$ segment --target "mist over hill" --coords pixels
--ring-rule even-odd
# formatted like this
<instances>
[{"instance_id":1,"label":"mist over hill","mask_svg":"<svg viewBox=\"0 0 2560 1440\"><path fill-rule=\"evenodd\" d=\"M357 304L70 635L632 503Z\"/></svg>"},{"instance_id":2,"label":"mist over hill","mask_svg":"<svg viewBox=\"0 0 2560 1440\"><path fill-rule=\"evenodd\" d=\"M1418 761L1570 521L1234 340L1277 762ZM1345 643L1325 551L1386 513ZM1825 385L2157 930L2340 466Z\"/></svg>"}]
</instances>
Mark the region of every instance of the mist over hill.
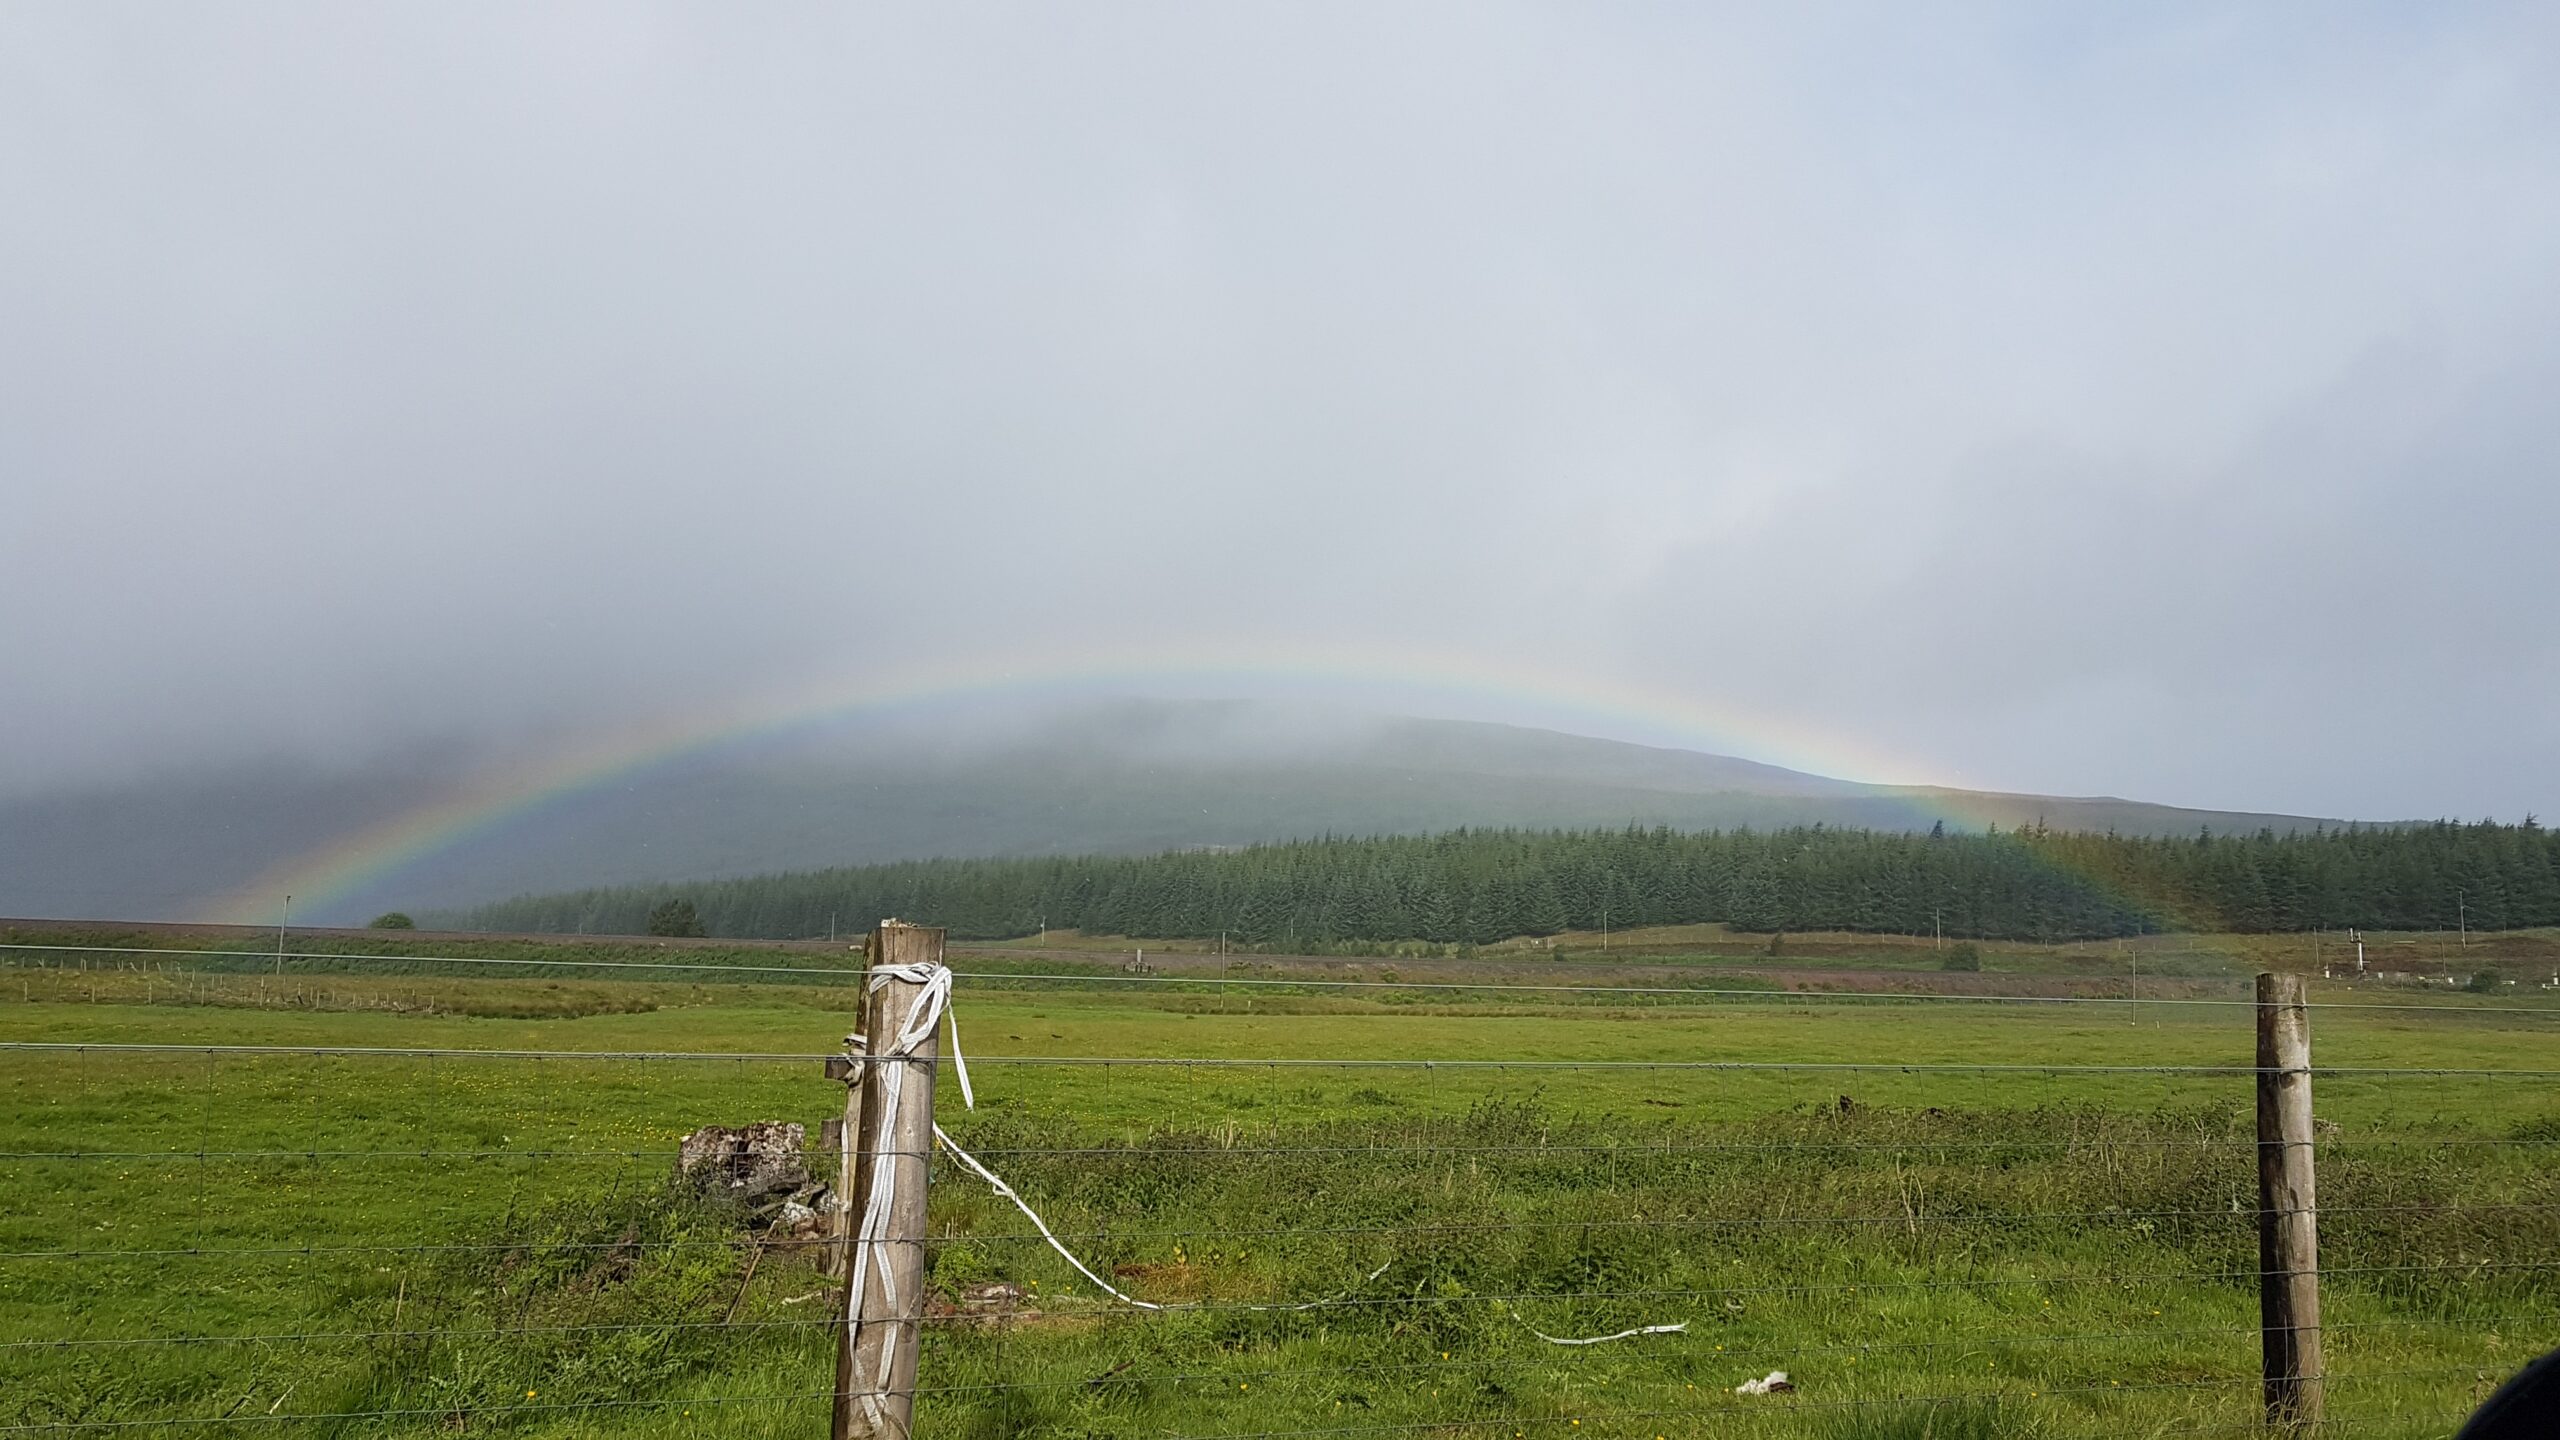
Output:
<instances>
[{"instance_id":1,"label":"mist over hill","mask_svg":"<svg viewBox=\"0 0 2560 1440\"><path fill-rule=\"evenodd\" d=\"M1819 825L1897 831L2027 825L2143 836L2313 827L2310 817L2186 809L2105 797L2011 795L1860 784L1731 757L1484 722L1387 716L1272 701L1118 700L1030 709L958 709L841 726L664 761L570 793L398 867L357 891L295 905L310 923L353 923L383 908L451 909L530 892L727 877L915 858L1149 853L1331 834L1422 834L1462 827L1580 828L1637 825L1693 830ZM0 914L198 919L292 863L473 785L473 759L451 752L351 770L305 770L279 764L0 801Z\"/></svg>"}]
</instances>

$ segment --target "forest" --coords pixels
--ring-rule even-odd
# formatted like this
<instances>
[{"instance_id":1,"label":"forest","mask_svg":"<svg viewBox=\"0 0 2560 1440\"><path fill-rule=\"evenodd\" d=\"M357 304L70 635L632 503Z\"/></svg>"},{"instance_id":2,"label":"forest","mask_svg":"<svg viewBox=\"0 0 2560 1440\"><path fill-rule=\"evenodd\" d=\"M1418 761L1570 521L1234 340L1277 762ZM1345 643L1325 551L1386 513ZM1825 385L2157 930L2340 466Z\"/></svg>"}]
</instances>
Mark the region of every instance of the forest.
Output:
<instances>
[{"instance_id":1,"label":"forest","mask_svg":"<svg viewBox=\"0 0 2560 1440\"><path fill-rule=\"evenodd\" d=\"M440 919L455 928L516 932L641 933L653 908L685 899L712 936L785 938L857 933L886 916L949 927L956 938L1003 939L1054 929L1146 937L1224 939L1240 947L1305 947L1414 940L1465 945L1572 931L1717 922L1750 932L1830 930L2046 941L2185 931L2501 929L2560 924L2560 839L2529 817L2521 824L2454 823L2164 839L2028 830L1925 834L1816 827L1767 831L1463 830L1428 836L1339 837L1148 855L923 860L707 881L520 897Z\"/></svg>"}]
</instances>

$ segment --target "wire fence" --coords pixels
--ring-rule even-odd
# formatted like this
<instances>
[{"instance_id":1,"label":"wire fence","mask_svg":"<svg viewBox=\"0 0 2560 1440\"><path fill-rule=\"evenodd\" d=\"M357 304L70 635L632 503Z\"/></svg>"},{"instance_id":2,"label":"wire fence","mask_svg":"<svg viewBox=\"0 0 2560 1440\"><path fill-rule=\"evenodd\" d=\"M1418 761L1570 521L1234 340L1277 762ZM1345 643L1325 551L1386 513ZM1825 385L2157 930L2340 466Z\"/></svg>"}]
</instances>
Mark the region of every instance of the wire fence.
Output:
<instances>
[{"instance_id":1,"label":"wire fence","mask_svg":"<svg viewBox=\"0 0 2560 1440\"><path fill-rule=\"evenodd\" d=\"M943 1091L943 1123L1040 1213L1037 1229L960 1165L934 1161L917 1419L919 1435L1886 1435L1913 1416L2047 1435L2244 1435L2261 1429L2256 1063L2140 1056L2143 1044L2074 1038L2080 1059L1827 1056L1817 1027L1790 1058L1555 1056L1500 1028L1467 1034L1510 1048L1482 1055L971 1054L984 1108L966 1113ZM14 1095L0 1157L0 1431L655 1432L816 1435L834 1398L836 1158L820 1125L843 1101L819 1066L841 1052L635 1047L613 1026L594 1047L517 1044L506 1021L478 1022L493 1043L404 1045L70 1037L0 1041L0 1072ZM2315 1065L2336 1116L2317 1137L2329 1430L2440 1436L2508 1372L2560 1341L2560 1118L2533 1037L2486 1029L2542 1007L2338 1002L2356 1022L2443 1024L2442 1062ZM676 1180L678 1138L700 1125L775 1118L804 1127L796 1169L774 1184ZM1919 1019L1954 998L2028 1014L2090 1014L2053 996L1959 995L1887 1012ZM1696 990L1466 983L1505 1002ZM970 975L962 985L1205 985L1199 978ZM2236 1021L2250 1002L2142 1000ZM1785 1001L1911 1001L1902 993L1812 993ZM712 967L637 961L617 968L663 976Z\"/></svg>"},{"instance_id":2,"label":"wire fence","mask_svg":"<svg viewBox=\"0 0 2560 1440\"><path fill-rule=\"evenodd\" d=\"M1483 966L1497 976L1483 980L1345 977L1324 973L1350 964L1393 972L1398 963L1294 957L1240 959L1187 955L1163 962L1172 969L1138 973L1109 968L1106 961L1028 961L954 972L960 984L992 988L1134 988L1181 994L1263 993L1488 997L1507 1001L1610 1000L1964 1004L2246 1009L2257 1003L2245 994L2203 995L2181 992L2247 984L2234 976L2153 976L2154 993L2140 993L2140 975L2047 977L2064 990L2022 993L1976 988L1977 977L1932 972L1925 977L1932 988L1855 989L1814 979L1800 984L1721 985L1694 962L1629 960L1593 962L1611 972L1656 972L1686 977L1676 984L1561 983L1519 978L1559 963L1536 960L1402 962L1431 974L1450 967ZM19 963L81 964L91 959L142 974L157 960L168 974L300 976L381 973L415 976L492 974L768 982L828 986L856 985L863 968L836 954L807 954L792 964L757 964L725 956L696 961L394 953L233 946L224 948L0 941L0 953ZM2418 983L2414 999L2311 1001L2313 1010L2456 1011L2560 1019L2560 996L2497 1004Z\"/></svg>"}]
</instances>

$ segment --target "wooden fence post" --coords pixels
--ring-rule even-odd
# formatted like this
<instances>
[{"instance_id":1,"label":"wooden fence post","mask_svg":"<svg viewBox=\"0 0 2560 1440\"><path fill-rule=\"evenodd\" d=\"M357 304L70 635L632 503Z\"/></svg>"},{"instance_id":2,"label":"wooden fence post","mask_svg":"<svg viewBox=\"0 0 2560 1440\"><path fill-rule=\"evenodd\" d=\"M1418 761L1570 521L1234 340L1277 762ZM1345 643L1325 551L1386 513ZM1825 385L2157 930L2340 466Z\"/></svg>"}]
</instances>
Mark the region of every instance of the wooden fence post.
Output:
<instances>
[{"instance_id":1,"label":"wooden fence post","mask_svg":"<svg viewBox=\"0 0 2560 1440\"><path fill-rule=\"evenodd\" d=\"M860 1089L858 1060L851 1055L830 1058L827 1063L828 1078L847 1082L846 1115L823 1121L819 1152L830 1176L826 1240L820 1252L818 1268L822 1279L841 1282L847 1272L845 1263L852 1233L849 1198L855 1185L854 1159L847 1142L859 1120Z\"/></svg>"},{"instance_id":2,"label":"wooden fence post","mask_svg":"<svg viewBox=\"0 0 2560 1440\"><path fill-rule=\"evenodd\" d=\"M860 1113L846 1149L856 1154L847 1221L853 1228L843 1309L838 1329L838 1376L831 1428L832 1440L906 1440L911 1429L926 1254L926 1188L932 1149L932 1099L938 1035L931 1030L901 1058L890 1053L925 995L925 985L889 979L875 988L865 978L865 1056L856 1061ZM873 968L942 963L945 931L908 925L893 920L881 923L870 951ZM880 1186L890 1187L884 1224L871 1240L860 1238L863 1221ZM889 1076L898 1071L893 1104Z\"/></svg>"},{"instance_id":3,"label":"wooden fence post","mask_svg":"<svg viewBox=\"0 0 2560 1440\"><path fill-rule=\"evenodd\" d=\"M2317 1426L2324 1412L2324 1369L2320 1328L2310 1042L2304 976L2262 972L2256 981L2256 1098L2264 1408L2269 1425L2284 1428Z\"/></svg>"}]
</instances>

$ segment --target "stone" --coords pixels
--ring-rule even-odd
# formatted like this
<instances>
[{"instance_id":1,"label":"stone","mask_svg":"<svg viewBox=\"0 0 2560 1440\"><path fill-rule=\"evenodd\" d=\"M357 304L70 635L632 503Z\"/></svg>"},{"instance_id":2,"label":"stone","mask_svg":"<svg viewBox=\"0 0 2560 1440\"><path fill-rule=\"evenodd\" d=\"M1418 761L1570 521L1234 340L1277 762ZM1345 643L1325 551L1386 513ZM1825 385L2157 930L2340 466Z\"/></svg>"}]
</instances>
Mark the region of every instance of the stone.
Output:
<instances>
[{"instance_id":1,"label":"stone","mask_svg":"<svg viewBox=\"0 0 2560 1440\"><path fill-rule=\"evenodd\" d=\"M686 1136L679 1146L678 1176L701 1188L750 1201L779 1193L794 1192L812 1183L804 1162L805 1126L792 1122L754 1122L742 1127L705 1126Z\"/></svg>"}]
</instances>

